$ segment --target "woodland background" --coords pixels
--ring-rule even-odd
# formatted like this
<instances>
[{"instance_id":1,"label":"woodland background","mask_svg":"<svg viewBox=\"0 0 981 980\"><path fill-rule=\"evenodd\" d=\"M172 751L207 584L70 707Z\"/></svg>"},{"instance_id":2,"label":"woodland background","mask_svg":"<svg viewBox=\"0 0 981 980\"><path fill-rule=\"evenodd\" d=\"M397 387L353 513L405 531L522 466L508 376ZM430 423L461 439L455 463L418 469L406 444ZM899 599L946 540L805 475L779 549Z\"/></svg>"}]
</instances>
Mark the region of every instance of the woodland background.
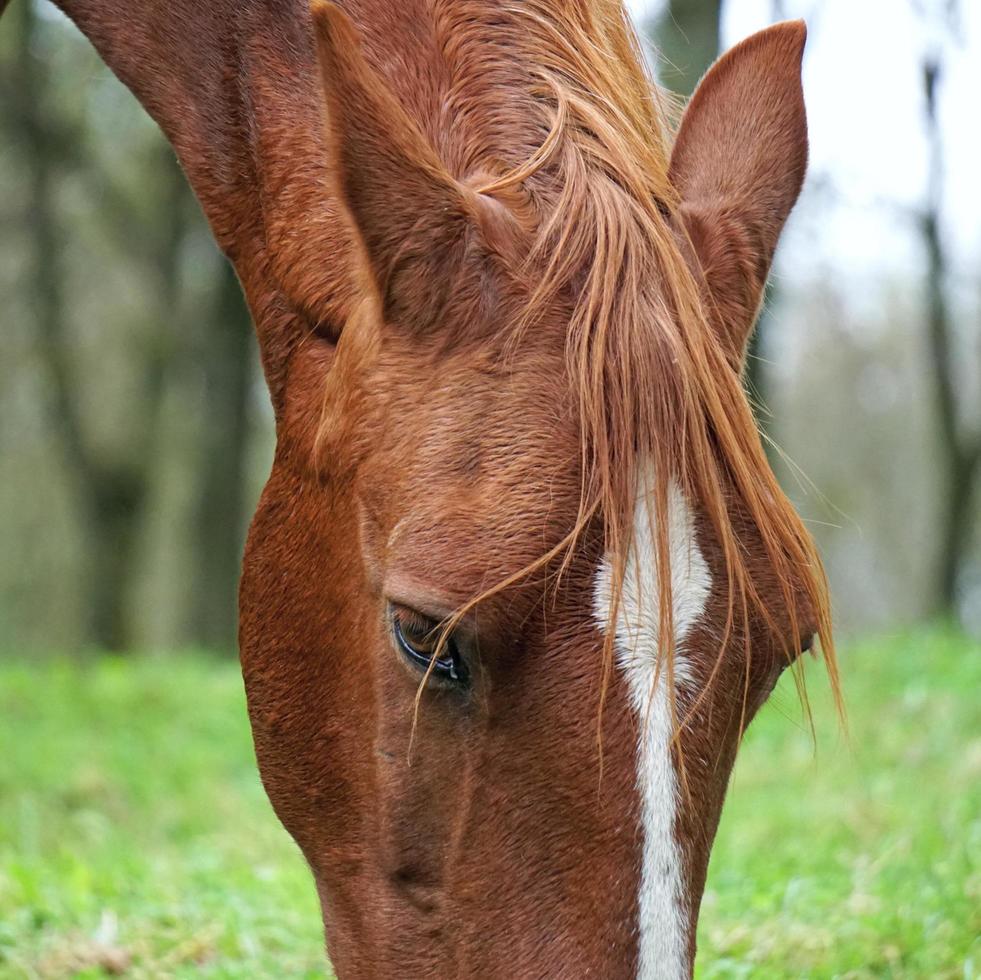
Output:
<instances>
[{"instance_id":1,"label":"woodland background","mask_svg":"<svg viewBox=\"0 0 981 980\"><path fill-rule=\"evenodd\" d=\"M0 28L0 314L3 326L0 403L0 649L24 651L234 648L236 582L245 528L271 460L272 420L249 323L234 275L220 256L169 148L152 123L71 26L48 5L16 0ZM661 50L660 78L684 96L723 45L771 20L805 13L811 30L804 77L812 116L812 165L807 188L788 228L754 344L748 377L785 484L811 520L829 566L839 624L847 631L867 631L943 615L981 632L981 190L956 178L981 166L981 134L956 111L977 96L981 75L963 70L981 55L978 5L913 0L864 5L892 11L858 47L864 62L847 64L862 19L842 20L839 0L757 3L752 0L675 0L665 12L637 1L632 7L647 37ZM848 169L863 140L883 174L878 187ZM842 92L840 75L847 74L849 101L828 106ZM896 142L893 157L883 153L883 138Z\"/></svg>"},{"instance_id":2,"label":"woodland background","mask_svg":"<svg viewBox=\"0 0 981 980\"><path fill-rule=\"evenodd\" d=\"M246 526L272 458L272 418L239 285L219 253L163 137L71 25L42 0L12 0L0 27L0 977L325 977L316 895L307 868L268 806L257 776L234 649L236 584ZM817 752L791 682L784 680L745 737L716 844L700 923L698 977L970 979L981 976L981 260L981 3L968 0L633 0L629 5L658 58L662 82L684 96L720 49L775 20L804 15L810 32L803 73L811 131L811 174L780 248L746 377L782 481L814 528L831 575L851 738L842 737L819 664L809 668Z\"/></svg>"}]
</instances>

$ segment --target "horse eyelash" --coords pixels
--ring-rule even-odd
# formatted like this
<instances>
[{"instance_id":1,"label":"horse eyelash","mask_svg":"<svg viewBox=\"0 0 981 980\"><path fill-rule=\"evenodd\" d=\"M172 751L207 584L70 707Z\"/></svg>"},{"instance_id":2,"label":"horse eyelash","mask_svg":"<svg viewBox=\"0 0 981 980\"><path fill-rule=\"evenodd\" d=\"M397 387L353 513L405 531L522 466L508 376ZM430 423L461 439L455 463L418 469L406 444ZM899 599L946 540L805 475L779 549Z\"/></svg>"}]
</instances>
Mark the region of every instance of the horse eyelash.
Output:
<instances>
[{"instance_id":1,"label":"horse eyelash","mask_svg":"<svg viewBox=\"0 0 981 980\"><path fill-rule=\"evenodd\" d=\"M435 639L438 635L440 624L407 607L401 606L393 606L392 613L392 619L398 621L400 627L413 638L428 642Z\"/></svg>"}]
</instances>

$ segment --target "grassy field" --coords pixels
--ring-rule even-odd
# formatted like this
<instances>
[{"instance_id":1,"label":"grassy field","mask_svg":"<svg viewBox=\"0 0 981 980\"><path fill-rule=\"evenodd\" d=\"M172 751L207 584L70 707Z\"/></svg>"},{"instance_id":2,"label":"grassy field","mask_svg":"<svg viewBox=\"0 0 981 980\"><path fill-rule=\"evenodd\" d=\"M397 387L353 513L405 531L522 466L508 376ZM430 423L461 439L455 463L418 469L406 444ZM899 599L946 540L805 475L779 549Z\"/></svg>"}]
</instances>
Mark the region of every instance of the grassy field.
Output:
<instances>
[{"instance_id":1,"label":"grassy field","mask_svg":"<svg viewBox=\"0 0 981 980\"><path fill-rule=\"evenodd\" d=\"M181 656L175 659L104 659L87 665L0 663L0 977L97 977L109 972L135 977L325 977L316 901L305 865L269 810L255 774L237 665ZM956 635L934 630L849 646L842 652L852 731L849 745L837 733L819 671L812 671L818 747L801 724L792 685L780 688L747 737L720 830L702 917L699 977L815 977L972 978L981 975L981 647Z\"/></svg>"}]
</instances>

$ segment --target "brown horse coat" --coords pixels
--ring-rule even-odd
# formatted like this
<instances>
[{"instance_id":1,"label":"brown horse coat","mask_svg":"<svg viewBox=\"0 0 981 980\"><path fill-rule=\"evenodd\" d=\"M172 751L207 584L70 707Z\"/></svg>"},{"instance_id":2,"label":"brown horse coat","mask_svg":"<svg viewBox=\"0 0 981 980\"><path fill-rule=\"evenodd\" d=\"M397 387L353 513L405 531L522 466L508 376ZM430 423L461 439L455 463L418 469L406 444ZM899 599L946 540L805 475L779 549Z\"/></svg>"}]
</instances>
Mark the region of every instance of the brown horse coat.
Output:
<instances>
[{"instance_id":1,"label":"brown horse coat","mask_svg":"<svg viewBox=\"0 0 981 980\"><path fill-rule=\"evenodd\" d=\"M816 628L832 665L824 578L809 538L768 469L738 375L778 236L805 174L806 124L799 80L804 26L784 23L747 40L713 67L688 107L672 149L662 101L645 77L624 11L612 0L349 0L308 10L304 0L58 0L172 141L221 246L235 264L254 317L277 424L277 456L250 532L241 591L241 656L259 765L272 804L310 863L322 901L330 955L339 977L682 977L692 972L698 904L729 772L743 727Z\"/></svg>"}]
</instances>

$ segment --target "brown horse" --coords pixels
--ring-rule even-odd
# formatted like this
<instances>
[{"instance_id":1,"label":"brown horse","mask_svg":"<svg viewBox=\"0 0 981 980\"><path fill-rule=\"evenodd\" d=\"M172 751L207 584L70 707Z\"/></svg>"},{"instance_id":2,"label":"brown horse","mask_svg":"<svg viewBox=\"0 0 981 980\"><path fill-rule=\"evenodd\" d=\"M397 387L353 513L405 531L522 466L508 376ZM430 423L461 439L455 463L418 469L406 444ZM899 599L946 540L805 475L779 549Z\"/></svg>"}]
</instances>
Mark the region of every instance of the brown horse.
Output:
<instances>
[{"instance_id":1,"label":"brown horse","mask_svg":"<svg viewBox=\"0 0 981 980\"><path fill-rule=\"evenodd\" d=\"M740 381L741 363L779 233L801 187L806 163L806 125L800 83L804 25L784 23L756 35L723 57L701 83L671 144L664 103L643 72L635 38L618 0L344 0L342 7L291 0L58 0L172 140L221 246L235 264L254 315L278 426L276 459L250 532L241 591L241 656L258 761L272 804L313 868L331 957L339 977L686 977L692 972L698 906L729 773L743 728L817 630L834 680L825 580L811 540L769 470Z\"/></svg>"}]
</instances>

